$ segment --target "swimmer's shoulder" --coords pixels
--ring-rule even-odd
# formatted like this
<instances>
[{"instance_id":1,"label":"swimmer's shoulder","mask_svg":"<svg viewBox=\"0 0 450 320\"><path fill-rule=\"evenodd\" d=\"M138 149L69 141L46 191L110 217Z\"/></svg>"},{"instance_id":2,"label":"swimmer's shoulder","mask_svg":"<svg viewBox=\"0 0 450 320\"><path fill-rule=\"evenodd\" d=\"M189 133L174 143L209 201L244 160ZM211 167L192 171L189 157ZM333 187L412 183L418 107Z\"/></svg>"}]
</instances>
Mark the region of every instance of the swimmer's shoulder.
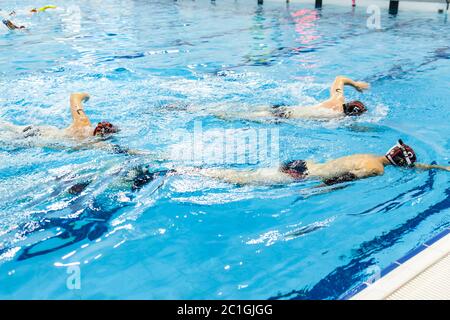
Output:
<instances>
[{"instance_id":1,"label":"swimmer's shoulder","mask_svg":"<svg viewBox=\"0 0 450 320\"><path fill-rule=\"evenodd\" d=\"M349 163L358 164L358 166L367 167L383 167L383 165L380 161L378 156L377 155L369 154L352 154L354 155L350 155L335 159L329 162L344 162Z\"/></svg>"},{"instance_id":2,"label":"swimmer's shoulder","mask_svg":"<svg viewBox=\"0 0 450 320\"><path fill-rule=\"evenodd\" d=\"M330 110L341 115L345 114L344 113L343 104L344 104L344 100L336 98L332 98L332 99L327 100L315 106L318 108L322 108Z\"/></svg>"},{"instance_id":3,"label":"swimmer's shoulder","mask_svg":"<svg viewBox=\"0 0 450 320\"><path fill-rule=\"evenodd\" d=\"M300 118L321 119L330 119L339 118L343 116L343 112L335 108L331 108L326 106L322 104L317 105L303 106L294 106L286 108L290 114L290 118Z\"/></svg>"},{"instance_id":4,"label":"swimmer's shoulder","mask_svg":"<svg viewBox=\"0 0 450 320\"><path fill-rule=\"evenodd\" d=\"M72 125L64 129L60 130L60 133L65 136L70 137L82 139L85 139L93 136L94 128L90 126L81 126L72 124Z\"/></svg>"},{"instance_id":5,"label":"swimmer's shoulder","mask_svg":"<svg viewBox=\"0 0 450 320\"><path fill-rule=\"evenodd\" d=\"M369 176L380 175L384 174L384 165L380 161L378 156L370 154L359 154L361 155L356 155L355 159L359 164L357 170L365 176Z\"/></svg>"}]
</instances>

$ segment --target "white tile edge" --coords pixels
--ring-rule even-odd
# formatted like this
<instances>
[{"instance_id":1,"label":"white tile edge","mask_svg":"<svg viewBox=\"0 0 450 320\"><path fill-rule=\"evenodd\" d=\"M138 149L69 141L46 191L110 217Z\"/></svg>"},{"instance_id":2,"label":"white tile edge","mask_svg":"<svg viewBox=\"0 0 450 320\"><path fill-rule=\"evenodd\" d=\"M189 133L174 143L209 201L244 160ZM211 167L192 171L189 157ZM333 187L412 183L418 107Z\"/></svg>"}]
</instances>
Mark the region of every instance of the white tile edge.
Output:
<instances>
[{"instance_id":1,"label":"white tile edge","mask_svg":"<svg viewBox=\"0 0 450 320\"><path fill-rule=\"evenodd\" d=\"M381 300L385 299L393 293L424 271L446 256L450 251L450 234L448 234L407 261L383 277L352 297L350 300Z\"/></svg>"}]
</instances>

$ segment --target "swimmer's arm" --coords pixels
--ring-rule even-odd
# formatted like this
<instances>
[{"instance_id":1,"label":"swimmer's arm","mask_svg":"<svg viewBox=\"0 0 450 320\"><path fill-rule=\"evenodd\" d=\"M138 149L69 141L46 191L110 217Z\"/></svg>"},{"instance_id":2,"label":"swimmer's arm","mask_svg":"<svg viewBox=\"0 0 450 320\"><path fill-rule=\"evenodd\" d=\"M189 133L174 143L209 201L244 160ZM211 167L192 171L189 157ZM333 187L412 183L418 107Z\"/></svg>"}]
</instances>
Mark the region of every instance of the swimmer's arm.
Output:
<instances>
[{"instance_id":1,"label":"swimmer's arm","mask_svg":"<svg viewBox=\"0 0 450 320\"><path fill-rule=\"evenodd\" d=\"M327 178L323 179L323 183L326 185L332 185L340 183L353 181L355 180L367 178L384 174L384 168L381 166L374 166L372 167L368 167L361 170L354 170L350 172L345 173L335 177Z\"/></svg>"},{"instance_id":2,"label":"swimmer's arm","mask_svg":"<svg viewBox=\"0 0 450 320\"><path fill-rule=\"evenodd\" d=\"M279 171L279 168L275 167L276 168L268 168L252 170L219 169L209 168L211 169L199 169L192 172L197 173L204 176L221 180L225 182L240 185L262 185L279 184L290 183L294 180L289 176Z\"/></svg>"},{"instance_id":3,"label":"swimmer's arm","mask_svg":"<svg viewBox=\"0 0 450 320\"><path fill-rule=\"evenodd\" d=\"M428 164L415 163L414 166L414 168L425 170L437 169L439 170L450 171L450 166L444 166L440 165Z\"/></svg>"},{"instance_id":4,"label":"swimmer's arm","mask_svg":"<svg viewBox=\"0 0 450 320\"><path fill-rule=\"evenodd\" d=\"M90 142L82 144L76 147L75 149L81 150L82 149L98 149L118 154L139 155L143 155L144 153L143 151L135 150L122 147L116 144L113 144L101 141L97 141L99 142Z\"/></svg>"},{"instance_id":5,"label":"swimmer's arm","mask_svg":"<svg viewBox=\"0 0 450 320\"><path fill-rule=\"evenodd\" d=\"M339 176L325 179L321 180L323 181L323 185L320 186L326 185L327 186L328 186L346 182L354 181L355 180L363 178L356 175L353 173L346 173Z\"/></svg>"},{"instance_id":6,"label":"swimmer's arm","mask_svg":"<svg viewBox=\"0 0 450 320\"><path fill-rule=\"evenodd\" d=\"M84 109L83 102L84 102L88 101L90 97L89 94L85 93L73 93L70 97L70 106L73 122L74 125L79 126L90 126L91 124L89 119L85 113L83 107Z\"/></svg>"},{"instance_id":7,"label":"swimmer's arm","mask_svg":"<svg viewBox=\"0 0 450 320\"><path fill-rule=\"evenodd\" d=\"M168 161L168 157L164 157L161 153L142 150L124 148L119 146L103 142L97 142L93 143L86 143L80 144L76 146L69 147L62 145L42 143L35 143L34 146L36 147L47 148L55 150L59 150L66 151L69 149L73 151L76 151L92 149L98 149L113 153L120 154L146 156L150 157L152 161Z\"/></svg>"},{"instance_id":8,"label":"swimmer's arm","mask_svg":"<svg viewBox=\"0 0 450 320\"><path fill-rule=\"evenodd\" d=\"M238 120L257 121L264 121L262 120L273 118L272 108L268 106L258 106L251 109L252 110L244 111L243 110L237 111L231 111L224 109L217 109L211 112L217 118L224 120L235 120L240 119Z\"/></svg>"},{"instance_id":9,"label":"swimmer's arm","mask_svg":"<svg viewBox=\"0 0 450 320\"><path fill-rule=\"evenodd\" d=\"M248 171L229 169L214 169L198 169L193 171L201 175L212 178L222 180L229 183L238 184L249 184L255 177L251 173L253 172Z\"/></svg>"},{"instance_id":10,"label":"swimmer's arm","mask_svg":"<svg viewBox=\"0 0 450 320\"><path fill-rule=\"evenodd\" d=\"M154 161L167 161L167 158L163 157L162 153L157 152L153 152L145 150L130 149L125 147L122 147L116 144L112 144L101 141L99 142L89 143L83 144L76 148L79 150L82 149L93 149L91 148L100 149L109 152L117 154L121 154L141 156L146 156L150 157Z\"/></svg>"},{"instance_id":11,"label":"swimmer's arm","mask_svg":"<svg viewBox=\"0 0 450 320\"><path fill-rule=\"evenodd\" d=\"M369 88L369 84L365 82L363 82L355 81L347 77L341 76L337 76L335 79L334 83L332 85L330 90L330 94L331 98L337 98L344 97L344 89L345 85L349 85L353 87L360 92L361 92Z\"/></svg>"}]
</instances>

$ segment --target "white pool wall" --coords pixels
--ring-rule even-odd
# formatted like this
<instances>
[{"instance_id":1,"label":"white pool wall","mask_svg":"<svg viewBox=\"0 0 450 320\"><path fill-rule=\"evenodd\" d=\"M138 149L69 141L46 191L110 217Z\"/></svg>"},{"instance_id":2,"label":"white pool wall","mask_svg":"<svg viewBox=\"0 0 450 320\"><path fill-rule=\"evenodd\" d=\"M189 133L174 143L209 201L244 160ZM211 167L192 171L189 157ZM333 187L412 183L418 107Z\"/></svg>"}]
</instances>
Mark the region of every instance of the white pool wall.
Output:
<instances>
[{"instance_id":1,"label":"white pool wall","mask_svg":"<svg viewBox=\"0 0 450 320\"><path fill-rule=\"evenodd\" d=\"M450 269L450 234L448 234L395 269L351 298L353 300L399 300L403 299L422 300L431 300L435 299L442 300L446 300L450 299L450 279L449 275Z\"/></svg>"}]
</instances>

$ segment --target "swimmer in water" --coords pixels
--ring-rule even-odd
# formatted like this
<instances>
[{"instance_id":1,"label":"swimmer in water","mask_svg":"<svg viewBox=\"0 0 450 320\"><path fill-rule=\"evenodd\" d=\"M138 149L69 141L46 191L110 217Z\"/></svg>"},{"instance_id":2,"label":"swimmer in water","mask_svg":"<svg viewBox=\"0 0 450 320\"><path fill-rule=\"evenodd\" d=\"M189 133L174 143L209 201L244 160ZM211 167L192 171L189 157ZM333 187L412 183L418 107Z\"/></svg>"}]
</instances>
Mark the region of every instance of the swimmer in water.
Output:
<instances>
[{"instance_id":1,"label":"swimmer in water","mask_svg":"<svg viewBox=\"0 0 450 320\"><path fill-rule=\"evenodd\" d=\"M20 29L18 30L25 29L25 26L20 25L20 26L17 25L12 22L11 20L7 19L3 19L2 22L9 30L15 30Z\"/></svg>"},{"instance_id":2,"label":"swimmer in water","mask_svg":"<svg viewBox=\"0 0 450 320\"><path fill-rule=\"evenodd\" d=\"M355 101L345 102L344 87L347 85L354 87L357 91L362 92L369 88L369 84L365 82L355 81L349 78L342 76L337 76L330 89L330 98L316 105L310 106L293 106L289 107L285 106L270 106L257 107L255 111L248 113L216 113L217 116L223 118L238 118L252 121L266 119L294 119L298 118L309 119L324 120L343 117L344 116L359 116L368 110L361 101Z\"/></svg>"},{"instance_id":3,"label":"swimmer in water","mask_svg":"<svg viewBox=\"0 0 450 320\"><path fill-rule=\"evenodd\" d=\"M111 145L97 139L105 139L119 131L118 127L106 121L99 122L96 126L92 125L90 120L84 110L83 102L89 101L90 96L86 93L74 93L70 95L70 107L72 118L72 123L69 127L62 129L51 126L38 126L32 125L18 126L8 123L3 124L2 126L15 134L19 138L26 138L35 137L52 140L65 139L71 139L80 142L88 142L87 147L95 147L108 150L110 149L116 153L139 154L147 154L147 153L135 150L124 149L116 145Z\"/></svg>"},{"instance_id":4,"label":"swimmer in water","mask_svg":"<svg viewBox=\"0 0 450 320\"><path fill-rule=\"evenodd\" d=\"M57 7L53 5L48 5L44 6L40 8L32 8L30 11L30 13L35 13L44 12L49 9L56 9Z\"/></svg>"},{"instance_id":5,"label":"swimmer in water","mask_svg":"<svg viewBox=\"0 0 450 320\"><path fill-rule=\"evenodd\" d=\"M422 169L422 170L437 169L450 171L450 166L431 165L416 163L416 155L413 149L399 140L397 144L388 151L385 155L361 154L357 154L339 158L322 163L316 163L312 161L297 160L288 162L278 167L253 170L217 169L197 169L196 172L201 175L222 180L226 182L240 185L253 184L258 185L283 184L290 183L307 179L315 179L322 180L325 185L329 185L361 179L384 174L384 167L391 165L399 167ZM185 173L193 172L192 169Z\"/></svg>"},{"instance_id":6,"label":"swimmer in water","mask_svg":"<svg viewBox=\"0 0 450 320\"><path fill-rule=\"evenodd\" d=\"M152 170L151 166L138 166L126 172L126 178L124 182L128 183L134 192L158 178L164 178L176 175L199 175L238 185L275 185L292 183L308 179L322 180L323 184L328 186L384 174L384 167L391 165L398 167L413 168L423 170L436 169L450 171L450 166L445 166L416 163L416 155L413 149L399 140L385 155L357 154L339 158L322 163L314 163L313 161L297 160L287 162L278 167L252 170L220 169L210 168L206 169L196 168L186 168L162 170ZM80 194L89 183L75 184L71 189L73 194Z\"/></svg>"},{"instance_id":7,"label":"swimmer in water","mask_svg":"<svg viewBox=\"0 0 450 320\"><path fill-rule=\"evenodd\" d=\"M8 14L9 18L4 18L2 19L2 23L10 30L21 30L26 29L26 27L22 25L18 25L12 22L9 17L15 16L17 15L16 11L13 11ZM40 8L33 8L30 10L26 12L31 15L41 12L44 12L49 9L56 9L57 7L53 5L47 5ZM2 10L0 8L0 16Z\"/></svg>"},{"instance_id":8,"label":"swimmer in water","mask_svg":"<svg viewBox=\"0 0 450 320\"><path fill-rule=\"evenodd\" d=\"M15 11L14 10L9 13L9 16L23 15L27 14L28 15L33 15L33 14L47 11L49 9L57 9L57 7L53 5L48 5L38 8L26 9ZM0 11L2 11L1 8Z\"/></svg>"}]
</instances>

